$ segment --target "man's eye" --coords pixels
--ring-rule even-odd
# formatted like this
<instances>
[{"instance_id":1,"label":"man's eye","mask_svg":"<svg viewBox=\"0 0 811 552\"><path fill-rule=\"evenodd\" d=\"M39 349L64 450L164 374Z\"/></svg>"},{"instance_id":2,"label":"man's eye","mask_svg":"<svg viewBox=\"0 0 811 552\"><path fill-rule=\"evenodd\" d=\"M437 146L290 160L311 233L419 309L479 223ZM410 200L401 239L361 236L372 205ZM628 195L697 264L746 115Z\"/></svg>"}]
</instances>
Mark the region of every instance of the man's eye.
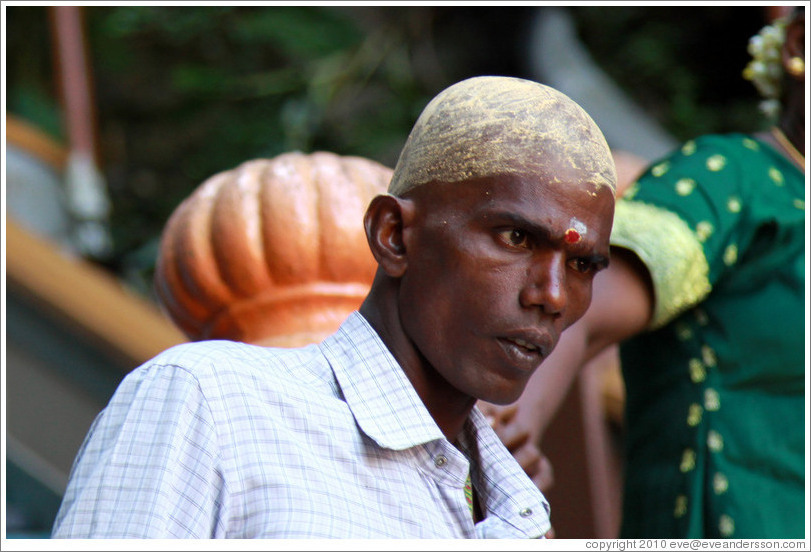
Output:
<instances>
[{"instance_id":1,"label":"man's eye","mask_svg":"<svg viewBox=\"0 0 811 552\"><path fill-rule=\"evenodd\" d=\"M592 273L596 273L601 267L596 263L586 258L577 258L570 261L570 266L580 273L585 274Z\"/></svg>"},{"instance_id":2,"label":"man's eye","mask_svg":"<svg viewBox=\"0 0 811 552\"><path fill-rule=\"evenodd\" d=\"M511 229L505 230L500 233L500 237L508 244L514 247L528 247L528 236L526 232L517 228L513 228Z\"/></svg>"}]
</instances>

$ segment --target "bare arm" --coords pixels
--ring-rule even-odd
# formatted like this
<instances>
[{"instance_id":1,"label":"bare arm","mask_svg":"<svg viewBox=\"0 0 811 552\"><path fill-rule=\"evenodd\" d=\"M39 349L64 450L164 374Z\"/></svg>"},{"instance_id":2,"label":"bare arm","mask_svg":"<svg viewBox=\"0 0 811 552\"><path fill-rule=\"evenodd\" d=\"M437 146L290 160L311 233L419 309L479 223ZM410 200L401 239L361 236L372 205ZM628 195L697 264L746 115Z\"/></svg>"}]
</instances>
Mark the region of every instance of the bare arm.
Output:
<instances>
[{"instance_id":1,"label":"bare arm","mask_svg":"<svg viewBox=\"0 0 811 552\"><path fill-rule=\"evenodd\" d=\"M563 332L555 349L534 374L518 401L509 407L500 407L488 404L480 404L480 408L487 414L495 417L504 408L518 408L510 418L510 429L502 428L504 433L525 435L518 446L508 447L515 456L527 459L521 464L530 476L549 480L550 476L543 473L543 459L537 446L580 370L585 364L607 348L644 330L649 323L653 307L653 296L648 272L635 255L625 250L613 250L610 266L595 277L592 302L584 317ZM532 448L537 454L530 454L520 448Z\"/></svg>"},{"instance_id":2,"label":"bare arm","mask_svg":"<svg viewBox=\"0 0 811 552\"><path fill-rule=\"evenodd\" d=\"M595 278L592 302L584 317L562 333L560 340L554 351L536 371L519 400L515 421L529 429L534 441L538 441L559 407L579 371L585 364L611 345L616 344L642 331L649 323L653 306L652 293L646 269L634 255L622 250L616 250L612 256L611 266Z\"/></svg>"}]
</instances>

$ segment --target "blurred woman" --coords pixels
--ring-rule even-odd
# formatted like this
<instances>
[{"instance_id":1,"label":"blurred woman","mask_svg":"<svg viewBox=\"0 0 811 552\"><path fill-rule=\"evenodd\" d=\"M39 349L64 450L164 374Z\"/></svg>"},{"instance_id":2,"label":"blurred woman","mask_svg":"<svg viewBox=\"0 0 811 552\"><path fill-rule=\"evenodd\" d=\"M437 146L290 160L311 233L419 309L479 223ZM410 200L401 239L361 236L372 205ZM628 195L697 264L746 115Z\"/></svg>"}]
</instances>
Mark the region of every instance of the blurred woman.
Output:
<instances>
[{"instance_id":1,"label":"blurred woman","mask_svg":"<svg viewBox=\"0 0 811 552\"><path fill-rule=\"evenodd\" d=\"M804 273L805 259L805 124L804 9L796 8L787 19L766 27L749 45L755 60L744 72L766 98L770 109L780 106L776 124L766 133L704 136L688 142L667 157L654 163L617 202L610 267L595 279L593 299L587 314L567 331L519 400L514 422L527 428L537 443L580 366L612 344L622 342L621 357L626 390L626 458L622 537L695 538L803 538L805 522Z\"/></svg>"}]
</instances>

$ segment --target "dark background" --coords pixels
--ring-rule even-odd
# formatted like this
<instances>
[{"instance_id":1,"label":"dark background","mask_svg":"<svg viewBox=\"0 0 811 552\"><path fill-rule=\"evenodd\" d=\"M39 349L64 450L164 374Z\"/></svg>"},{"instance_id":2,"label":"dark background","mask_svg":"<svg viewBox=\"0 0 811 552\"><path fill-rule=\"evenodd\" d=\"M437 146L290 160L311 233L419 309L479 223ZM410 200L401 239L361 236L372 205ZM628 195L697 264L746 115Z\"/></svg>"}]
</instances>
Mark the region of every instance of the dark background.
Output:
<instances>
[{"instance_id":1,"label":"dark background","mask_svg":"<svg viewBox=\"0 0 811 552\"><path fill-rule=\"evenodd\" d=\"M99 261L115 272L146 275L136 286L148 281L160 230L175 206L206 178L255 157L271 157L289 150L321 150L364 156L392 166L411 125L427 101L448 84L479 73L527 77L527 29L536 7L88 7L84 10L94 84L101 166L113 204L111 223L114 247L112 255ZM756 110L757 97L754 87L740 77L747 60L746 43L766 21L763 7L718 6L701 7L568 7L575 19L579 35L595 60L630 96L679 140L707 132L754 129L763 125ZM7 7L7 108L63 141L65 137L55 75L47 7Z\"/></svg>"}]
</instances>

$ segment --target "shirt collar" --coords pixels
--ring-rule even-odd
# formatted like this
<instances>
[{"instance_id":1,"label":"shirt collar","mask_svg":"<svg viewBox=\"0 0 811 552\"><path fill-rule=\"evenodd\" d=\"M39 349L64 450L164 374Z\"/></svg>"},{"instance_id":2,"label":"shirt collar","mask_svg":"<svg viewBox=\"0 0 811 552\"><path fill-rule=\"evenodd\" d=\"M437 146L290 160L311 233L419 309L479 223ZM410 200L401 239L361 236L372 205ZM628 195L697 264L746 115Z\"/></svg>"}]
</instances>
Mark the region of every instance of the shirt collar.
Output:
<instances>
[{"instance_id":1,"label":"shirt collar","mask_svg":"<svg viewBox=\"0 0 811 552\"><path fill-rule=\"evenodd\" d=\"M326 339L320 346L331 366L346 401L357 423L364 433L382 447L397 450L402 450L445 437L444 436L398 363L372 327L360 313L356 311L349 316L336 333Z\"/></svg>"},{"instance_id":2,"label":"shirt collar","mask_svg":"<svg viewBox=\"0 0 811 552\"><path fill-rule=\"evenodd\" d=\"M364 433L382 447L395 450L402 450L445 438L398 363L367 320L357 311L352 313L336 332L319 345L330 364L346 401L358 425ZM463 447L469 452L476 450L479 474L477 479L487 500L488 518L476 526L477 536L487 538L541 537L549 528L549 506L542 494L527 476L500 440L478 409L474 408L460 437Z\"/></svg>"}]
</instances>

